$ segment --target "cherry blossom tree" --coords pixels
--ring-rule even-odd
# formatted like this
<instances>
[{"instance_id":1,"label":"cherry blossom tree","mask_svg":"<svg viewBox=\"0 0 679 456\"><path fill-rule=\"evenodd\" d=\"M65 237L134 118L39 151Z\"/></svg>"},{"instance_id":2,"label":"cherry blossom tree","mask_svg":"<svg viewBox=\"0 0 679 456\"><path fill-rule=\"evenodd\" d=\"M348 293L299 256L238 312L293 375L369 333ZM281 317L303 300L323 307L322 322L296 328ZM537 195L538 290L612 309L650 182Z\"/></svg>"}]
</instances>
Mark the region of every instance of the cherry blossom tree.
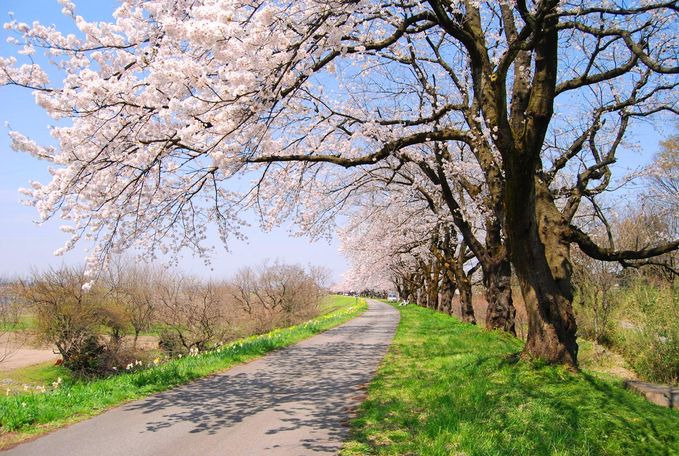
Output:
<instances>
[{"instance_id":1,"label":"cherry blossom tree","mask_svg":"<svg viewBox=\"0 0 679 456\"><path fill-rule=\"evenodd\" d=\"M412 185L412 178L401 169L398 175L391 175L392 185L388 192L381 191L383 175L378 179L376 171L371 172L374 187L365 184L361 189L362 197L354 201L355 210L349 221L340 231L342 249L350 263L347 281L351 288L391 289L396 288L403 299L445 312L452 313L452 302L456 289L460 292L461 317L467 322L476 322L472 305L472 284L470 278L481 264L477 262L465 268L465 264L475 259L459 235L451 218L445 211L439 211L441 196L436 194L435 189ZM469 214L471 205L467 205L466 220L480 220ZM477 222L480 229L484 224Z\"/></svg>"},{"instance_id":2,"label":"cherry blossom tree","mask_svg":"<svg viewBox=\"0 0 679 456\"><path fill-rule=\"evenodd\" d=\"M385 256L396 255L409 246L424 246L424 259L417 260L422 273L409 272L408 261L397 261L402 264L396 277L403 287L419 289L424 285L419 280L441 275L441 294L444 298L440 306L449 310L449 297L459 286L463 318L474 321L471 303L471 284L462 265L473 258L476 264L472 272L479 268L483 271L483 277L488 305L485 324L488 328L505 330L514 333L515 310L510 287L511 273L505 240L493 209L491 194L482 171L469 150L447 148L446 154L452 159L448 170L453 177L446 182L449 193L447 198L443 197L440 186L430 181L417 164L386 159L362 173L360 178L352 179L349 187L354 195L372 191L379 195L386 187L393 195L388 200L390 205L398 205L397 212L380 209L381 218L372 222L381 227L407 213L420 223L410 229L411 239L400 245L388 242L383 250L355 236L346 237L344 241L345 249L351 253L351 243L357 243L359 251L370 249L381 252L377 257L377 262L387 262ZM355 260L356 278L368 279L357 270L366 269L365 262L359 258ZM381 208L381 204L369 199L367 203L354 199L354 204ZM436 290L432 287L426 287L427 302L435 300ZM433 153L431 145L418 145L424 155ZM364 215L357 214L358 224L371 223ZM380 269L371 263L369 270L371 275ZM366 209L365 213L375 217L377 212ZM470 242L477 246L474 253L468 247ZM455 208L455 217L450 216L450 206ZM411 211L405 210L403 205L414 205ZM353 223L347 228L351 231L356 229ZM431 232L421 229L428 224Z\"/></svg>"},{"instance_id":3,"label":"cherry blossom tree","mask_svg":"<svg viewBox=\"0 0 679 456\"><path fill-rule=\"evenodd\" d=\"M679 232L679 134L675 134L661 143L661 151L655 156L653 161L646 171L648 182L647 198L655 210L656 210L669 221L675 234Z\"/></svg>"},{"instance_id":4,"label":"cherry blossom tree","mask_svg":"<svg viewBox=\"0 0 679 456\"><path fill-rule=\"evenodd\" d=\"M433 259L430 250L431 236L436 228L436 217L426 208L426 203L407 187L401 188L399 192L370 192L364 186L361 201L354 201L354 210L348 221L339 231L341 250L351 265L345 276L346 284L353 289L372 289L389 291L397 288L402 298L414 302L422 295L423 300L426 294L423 265L430 265Z\"/></svg>"},{"instance_id":5,"label":"cherry blossom tree","mask_svg":"<svg viewBox=\"0 0 679 456\"><path fill-rule=\"evenodd\" d=\"M240 234L239 212L256 207L266 227L288 217L322 232L346 203L355 177L385 162L417 165L427 183L437 187L460 235L484 268L509 268L509 257L520 283L530 322L525 355L570 365L577 365L576 328L572 310L570 245L576 242L587 255L600 260L627 261L655 256L679 248L679 240L627 251L597 245L572 218L582 201L608 188L617 150L624 146L627 131L640 119L653 120L676 113L678 2L557 0L483 2L478 0L381 2L337 0L258 1L254 0L123 0L111 23L91 23L78 16L71 1L61 0L64 14L72 17L80 36L62 34L53 27L12 21L5 27L15 33L20 56L0 58L0 83L32 88L38 104L61 123L50 130L59 147L44 147L19 132L11 132L13 147L54 163L48 184L33 183L25 193L43 219L58 216L68 221L69 249L82 238L94 239L98 247L89 260L94 268L112 252L134 246L162 252L191 248L205 255L206 226L216 224L223 240ZM449 151L467 150L483 173L489 211L483 243L463 215L454 192L458 154ZM31 59L40 51L61 71L61 83L51 82L44 66ZM567 171L576 169L575 183L560 185Z\"/></svg>"}]
</instances>

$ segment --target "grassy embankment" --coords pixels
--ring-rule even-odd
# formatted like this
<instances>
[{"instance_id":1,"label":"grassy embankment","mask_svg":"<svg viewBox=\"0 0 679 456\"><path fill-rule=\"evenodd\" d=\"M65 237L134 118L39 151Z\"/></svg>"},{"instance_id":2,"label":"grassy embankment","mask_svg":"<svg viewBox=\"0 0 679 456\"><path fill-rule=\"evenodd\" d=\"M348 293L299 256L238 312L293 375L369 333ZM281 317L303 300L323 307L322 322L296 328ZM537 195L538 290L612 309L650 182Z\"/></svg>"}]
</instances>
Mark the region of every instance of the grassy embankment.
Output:
<instances>
[{"instance_id":1,"label":"grassy embankment","mask_svg":"<svg viewBox=\"0 0 679 456\"><path fill-rule=\"evenodd\" d=\"M0 372L0 379L7 379L18 385L22 384L31 387L35 387L41 385L49 385L60 377L63 380L69 380L71 376L70 370L62 366L57 366L52 362L45 362L37 364L7 371ZM6 395L6 391L0 391L1 394Z\"/></svg>"},{"instance_id":2,"label":"grassy embankment","mask_svg":"<svg viewBox=\"0 0 679 456\"><path fill-rule=\"evenodd\" d=\"M358 298L352 296L336 295L329 295L324 297L319 304L319 308L321 315L323 315L357 304L361 301L356 299Z\"/></svg>"},{"instance_id":3,"label":"grassy embankment","mask_svg":"<svg viewBox=\"0 0 679 456\"><path fill-rule=\"evenodd\" d=\"M659 407L624 389L620 381L586 371L574 373L562 368L519 361L517 355L523 346L520 340L499 332L489 332L446 315L415 306L400 307L401 321L389 353L369 387L368 396L352 425L352 437L345 445L341 455L389 454L394 455L659 455L679 454L679 412Z\"/></svg>"},{"instance_id":4,"label":"grassy embankment","mask_svg":"<svg viewBox=\"0 0 679 456\"><path fill-rule=\"evenodd\" d=\"M329 305L337 304L337 309L305 323L286 328L278 329L266 334L241 339L200 355L176 359L134 372L127 372L107 378L89 381L66 380L61 387L44 393L19 394L0 397L0 448L10 445L28 437L95 415L111 407L183 384L251 360L274 350L290 345L341 324L361 314L367 307L362 299L357 306L352 298L350 303L338 296Z\"/></svg>"}]
</instances>

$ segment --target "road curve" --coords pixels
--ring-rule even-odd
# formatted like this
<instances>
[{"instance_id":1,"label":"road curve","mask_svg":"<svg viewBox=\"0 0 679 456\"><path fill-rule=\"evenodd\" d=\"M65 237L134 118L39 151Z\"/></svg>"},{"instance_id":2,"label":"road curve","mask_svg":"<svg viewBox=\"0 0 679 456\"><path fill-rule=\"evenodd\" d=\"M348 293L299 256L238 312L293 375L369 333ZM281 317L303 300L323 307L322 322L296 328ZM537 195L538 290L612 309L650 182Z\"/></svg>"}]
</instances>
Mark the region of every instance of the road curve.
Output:
<instances>
[{"instance_id":1,"label":"road curve","mask_svg":"<svg viewBox=\"0 0 679 456\"><path fill-rule=\"evenodd\" d=\"M399 320L399 313L390 306L370 299L365 314L338 327L244 365L238 366L220 374L196 381L184 386L115 408L98 416L20 445L2 454L7 455L121 456L144 455L283 455L336 454L346 436L348 415L360 400L363 386L372 378L390 343Z\"/></svg>"}]
</instances>

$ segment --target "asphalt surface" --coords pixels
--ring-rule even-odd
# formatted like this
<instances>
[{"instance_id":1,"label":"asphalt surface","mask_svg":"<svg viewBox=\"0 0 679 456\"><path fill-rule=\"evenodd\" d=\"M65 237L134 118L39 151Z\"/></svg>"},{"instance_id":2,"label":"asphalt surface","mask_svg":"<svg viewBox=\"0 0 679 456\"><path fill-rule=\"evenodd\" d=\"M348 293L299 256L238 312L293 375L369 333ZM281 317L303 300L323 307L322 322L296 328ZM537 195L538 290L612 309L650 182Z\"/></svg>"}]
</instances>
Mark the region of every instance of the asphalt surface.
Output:
<instances>
[{"instance_id":1,"label":"asphalt surface","mask_svg":"<svg viewBox=\"0 0 679 456\"><path fill-rule=\"evenodd\" d=\"M363 398L363 388L373 376L391 341L399 320L398 312L386 304L368 300L369 308L363 315L343 325L304 341L223 373L113 409L98 416L20 445L2 454L7 455L66 455L70 456L121 455L202 455L285 455L336 454L347 434L350 415Z\"/></svg>"}]
</instances>

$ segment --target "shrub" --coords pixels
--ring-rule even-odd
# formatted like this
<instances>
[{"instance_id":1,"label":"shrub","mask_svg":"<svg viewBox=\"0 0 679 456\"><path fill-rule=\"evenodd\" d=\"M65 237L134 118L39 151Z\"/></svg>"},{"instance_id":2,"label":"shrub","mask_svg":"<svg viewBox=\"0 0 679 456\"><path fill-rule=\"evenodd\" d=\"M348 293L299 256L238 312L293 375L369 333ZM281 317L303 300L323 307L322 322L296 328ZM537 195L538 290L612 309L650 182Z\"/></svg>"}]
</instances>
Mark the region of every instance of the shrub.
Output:
<instances>
[{"instance_id":1,"label":"shrub","mask_svg":"<svg viewBox=\"0 0 679 456\"><path fill-rule=\"evenodd\" d=\"M188 353L188 349L185 348L181 340L179 335L174 331L170 329L164 329L160 331L159 338L158 347L171 357L173 357L179 354L184 354Z\"/></svg>"},{"instance_id":2,"label":"shrub","mask_svg":"<svg viewBox=\"0 0 679 456\"><path fill-rule=\"evenodd\" d=\"M624 305L625 311L621 318L621 323L616 330L615 346L642 377L650 381L676 384L679 380L679 284L651 284L640 278L632 282L621 295L625 301Z\"/></svg>"},{"instance_id":3,"label":"shrub","mask_svg":"<svg viewBox=\"0 0 679 456\"><path fill-rule=\"evenodd\" d=\"M141 263L122 257L116 257L112 261L105 277L105 281L109 290L110 299L115 302L120 314L124 315L124 323L131 328L134 335L133 344L135 348L139 337L142 332L148 330L157 319L157 309L156 288L163 275L162 269L145 263Z\"/></svg>"},{"instance_id":4,"label":"shrub","mask_svg":"<svg viewBox=\"0 0 679 456\"><path fill-rule=\"evenodd\" d=\"M117 301L112 299L108 289L97 283L90 287L86 286L88 281L82 268L63 268L33 275L31 281L20 283L19 294L35 315L35 332L41 342L54 346L62 357L64 365L76 375L88 377L108 375L135 358L134 353L124 348L122 341L128 321L124 309Z\"/></svg>"},{"instance_id":5,"label":"shrub","mask_svg":"<svg viewBox=\"0 0 679 456\"><path fill-rule=\"evenodd\" d=\"M36 330L41 341L56 346L63 359L63 364L78 375L91 376L112 374L138 358L136 343L141 332L150 328L160 328L159 347L171 356L197 351L202 351L238 336L264 332L276 327L294 324L317 315L324 273L321 269L278 264L264 266L253 275L254 281L246 281L241 289L236 286L241 282L205 282L178 272L136 265L120 258L103 277L91 284L81 268L64 268L34 275L30 281L21 284L20 289L24 301L29 304L36 318ZM134 333L132 352L125 343L125 335Z\"/></svg>"},{"instance_id":6,"label":"shrub","mask_svg":"<svg viewBox=\"0 0 679 456\"><path fill-rule=\"evenodd\" d=\"M34 274L30 282L22 282L18 289L18 294L35 315L36 327L36 334L40 342L54 345L63 358L65 365L79 366L89 362L75 358L89 359L96 340L97 330L100 323L100 294L96 291L85 291L84 286L87 282L83 269L65 267L58 270L51 269L44 273Z\"/></svg>"},{"instance_id":7,"label":"shrub","mask_svg":"<svg viewBox=\"0 0 679 456\"><path fill-rule=\"evenodd\" d=\"M211 282L203 283L196 279L179 275L167 274L159 283L157 288L158 310L159 318L165 328L161 335L162 349L170 354L179 353L185 353L194 348L202 351L210 346L227 339L231 330L226 294L220 284Z\"/></svg>"},{"instance_id":8,"label":"shrub","mask_svg":"<svg viewBox=\"0 0 679 456\"><path fill-rule=\"evenodd\" d=\"M318 314L318 304L323 294L322 289L328 273L321 268L312 268L306 269L298 265L287 265L276 262L272 264L263 264L256 268L247 267L240 269L230 283L232 297L240 308L250 317L251 322L255 322L253 330L257 332L265 332L277 326L294 324L308 319Z\"/></svg>"},{"instance_id":9,"label":"shrub","mask_svg":"<svg viewBox=\"0 0 679 456\"><path fill-rule=\"evenodd\" d=\"M106 347L99 341L98 337L94 335L90 335L81 344L72 347L71 351L64 356L63 366L74 372L78 376L92 377L99 375L106 371L105 362L105 357Z\"/></svg>"},{"instance_id":10,"label":"shrub","mask_svg":"<svg viewBox=\"0 0 679 456\"><path fill-rule=\"evenodd\" d=\"M617 289L617 265L592 259L582 254L575 254L573 281L576 289L573 304L578 326L578 336L606 345L610 345L612 336L615 326L612 316L615 310L619 305L619 299Z\"/></svg>"}]
</instances>

